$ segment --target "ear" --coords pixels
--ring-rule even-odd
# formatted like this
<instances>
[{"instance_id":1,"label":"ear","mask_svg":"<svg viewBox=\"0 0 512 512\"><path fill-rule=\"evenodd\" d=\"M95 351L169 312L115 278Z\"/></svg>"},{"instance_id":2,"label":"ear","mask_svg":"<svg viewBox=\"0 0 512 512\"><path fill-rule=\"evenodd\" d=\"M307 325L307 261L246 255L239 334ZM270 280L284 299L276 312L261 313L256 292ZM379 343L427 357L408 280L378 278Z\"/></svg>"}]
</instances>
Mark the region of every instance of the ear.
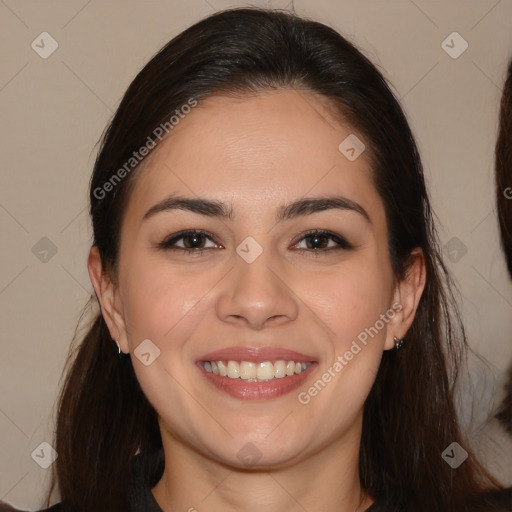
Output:
<instances>
[{"instance_id":1,"label":"ear","mask_svg":"<svg viewBox=\"0 0 512 512\"><path fill-rule=\"evenodd\" d=\"M424 255L421 248L415 248L411 253L409 266L405 278L396 282L391 309L396 313L390 320L387 331L387 335L385 345L385 350L393 349L395 347L394 336L400 339L405 337L407 332L412 324L426 283L426 268Z\"/></svg>"},{"instance_id":2,"label":"ear","mask_svg":"<svg viewBox=\"0 0 512 512\"><path fill-rule=\"evenodd\" d=\"M101 313L108 327L111 336L113 340L118 339L122 351L126 353L129 352L127 341L124 317L122 313L121 303L117 287L103 267L98 247L94 244L91 248L88 259L88 269L90 278L97 298L100 305Z\"/></svg>"}]
</instances>

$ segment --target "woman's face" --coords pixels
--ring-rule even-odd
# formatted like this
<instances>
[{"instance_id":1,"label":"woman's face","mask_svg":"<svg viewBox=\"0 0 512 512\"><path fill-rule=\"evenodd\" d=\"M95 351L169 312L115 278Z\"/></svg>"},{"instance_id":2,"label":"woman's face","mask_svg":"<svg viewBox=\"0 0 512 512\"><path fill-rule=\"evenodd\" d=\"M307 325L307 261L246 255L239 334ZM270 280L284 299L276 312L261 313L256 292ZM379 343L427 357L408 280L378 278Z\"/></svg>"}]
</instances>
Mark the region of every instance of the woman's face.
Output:
<instances>
[{"instance_id":1,"label":"woman's face","mask_svg":"<svg viewBox=\"0 0 512 512\"><path fill-rule=\"evenodd\" d=\"M354 130L334 120L318 97L303 91L283 90L242 98L213 97L201 102L175 126L167 140L150 156L133 189L122 225L118 279L115 291L116 325L123 350L129 353L142 388L159 415L164 443L190 447L198 454L234 466L277 467L300 461L331 446L359 442L363 404L372 386L383 350L393 347L393 335L402 336L397 292L389 259L386 221L383 204L372 183L366 150L358 157L352 138L339 147Z\"/></svg>"}]
</instances>

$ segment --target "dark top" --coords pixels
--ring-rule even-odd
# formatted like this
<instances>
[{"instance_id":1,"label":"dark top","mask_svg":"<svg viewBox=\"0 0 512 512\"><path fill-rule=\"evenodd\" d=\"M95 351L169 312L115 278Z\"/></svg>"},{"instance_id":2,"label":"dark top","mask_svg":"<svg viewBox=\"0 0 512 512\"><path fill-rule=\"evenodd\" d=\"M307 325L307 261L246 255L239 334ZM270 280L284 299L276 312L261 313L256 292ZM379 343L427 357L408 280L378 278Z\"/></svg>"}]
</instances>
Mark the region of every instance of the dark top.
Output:
<instances>
[{"instance_id":1,"label":"dark top","mask_svg":"<svg viewBox=\"0 0 512 512\"><path fill-rule=\"evenodd\" d=\"M133 480L130 489L130 510L126 512L163 512L156 501L151 491L152 487L157 483L163 471L164 465L163 449L156 452L140 454L136 455L133 462ZM499 491L497 491L489 495L492 501L492 505L497 507L495 510L506 512L512 512L512 488ZM365 512L387 512L391 510L403 509L397 504L391 507L385 504L376 502L368 508ZM61 502L49 508L45 509L39 512L74 512L62 504ZM0 503L0 512L13 512L17 510Z\"/></svg>"}]
</instances>

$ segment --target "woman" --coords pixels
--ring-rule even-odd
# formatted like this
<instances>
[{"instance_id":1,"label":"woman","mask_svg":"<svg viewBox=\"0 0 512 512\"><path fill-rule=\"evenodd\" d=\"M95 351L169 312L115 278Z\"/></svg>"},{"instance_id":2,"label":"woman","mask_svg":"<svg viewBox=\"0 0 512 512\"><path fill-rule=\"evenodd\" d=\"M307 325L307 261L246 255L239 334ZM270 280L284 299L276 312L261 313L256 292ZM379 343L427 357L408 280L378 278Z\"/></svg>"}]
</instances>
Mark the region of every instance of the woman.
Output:
<instances>
[{"instance_id":1,"label":"woman","mask_svg":"<svg viewBox=\"0 0 512 512\"><path fill-rule=\"evenodd\" d=\"M241 8L212 15L177 36L150 61L131 84L104 137L91 180L90 195L94 240L87 266L101 310L77 350L60 398L57 423L55 475L62 502L51 511L295 510L348 512L508 510L487 493L500 487L474 458L459 429L453 403L453 386L467 346L441 259L418 151L403 112L380 73L353 45L325 25L280 12Z\"/></svg>"}]
</instances>

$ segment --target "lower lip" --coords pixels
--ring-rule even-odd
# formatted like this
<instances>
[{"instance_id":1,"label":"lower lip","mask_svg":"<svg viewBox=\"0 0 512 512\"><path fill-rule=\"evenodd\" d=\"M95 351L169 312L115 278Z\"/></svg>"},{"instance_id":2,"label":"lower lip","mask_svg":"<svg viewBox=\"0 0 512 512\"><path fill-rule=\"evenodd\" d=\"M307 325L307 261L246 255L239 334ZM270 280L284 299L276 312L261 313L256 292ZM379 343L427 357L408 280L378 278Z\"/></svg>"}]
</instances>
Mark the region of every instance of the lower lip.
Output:
<instances>
[{"instance_id":1,"label":"lower lip","mask_svg":"<svg viewBox=\"0 0 512 512\"><path fill-rule=\"evenodd\" d=\"M205 370L202 362L198 362L197 365L207 379L220 390L236 398L252 400L263 400L276 398L291 392L299 388L308 377L312 370L317 366L317 362L312 362L308 368L300 373L268 381L256 382L249 382L239 378L235 379L214 374Z\"/></svg>"}]
</instances>

